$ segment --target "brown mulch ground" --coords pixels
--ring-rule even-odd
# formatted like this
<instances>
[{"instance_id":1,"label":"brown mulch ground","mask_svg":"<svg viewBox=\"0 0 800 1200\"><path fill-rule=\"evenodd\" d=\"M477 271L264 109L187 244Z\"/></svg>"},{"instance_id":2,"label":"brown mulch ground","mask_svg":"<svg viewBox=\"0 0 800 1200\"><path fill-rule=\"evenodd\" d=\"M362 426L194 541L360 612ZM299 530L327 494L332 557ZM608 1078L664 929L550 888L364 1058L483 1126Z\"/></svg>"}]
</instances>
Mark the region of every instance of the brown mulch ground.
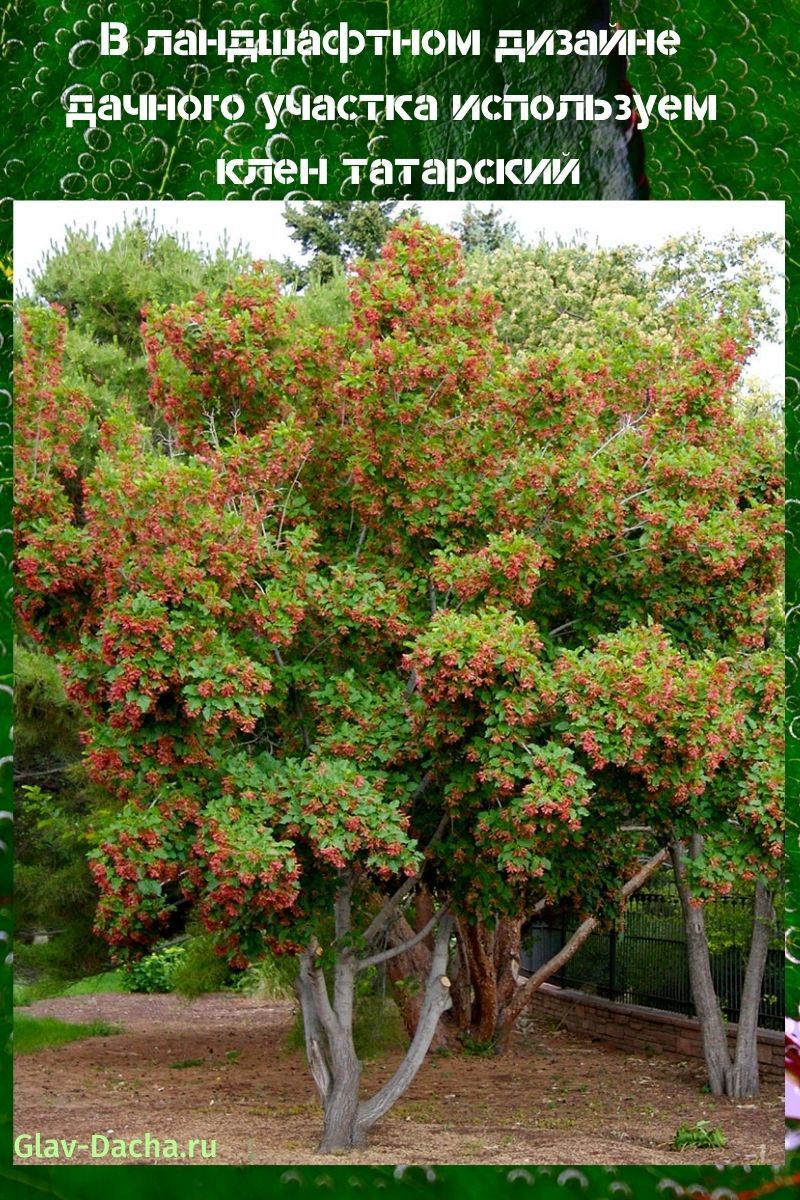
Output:
<instances>
[{"instance_id":1,"label":"brown mulch ground","mask_svg":"<svg viewBox=\"0 0 800 1200\"><path fill-rule=\"evenodd\" d=\"M430 1057L403 1099L372 1132L369 1150L346 1159L354 1163L594 1164L771 1163L784 1160L782 1085L768 1081L758 1102L737 1104L703 1094L704 1069L700 1061L633 1055L556 1028L551 1018L533 1015L505 1058L495 1059L457 1055ZM122 1034L87 1039L17 1058L15 1065L15 1133L41 1131L42 1136L87 1141L93 1132L129 1139L147 1132L185 1144L189 1138L216 1139L216 1164L312 1164L332 1161L314 1154L322 1119L302 1053L285 1049L293 1005L224 995L206 996L189 1003L173 995L106 994L39 1001L25 1011L72 1021L104 1020L124 1026ZM725 1151L669 1149L678 1126L701 1120L721 1129L728 1139ZM364 1093L373 1092L387 1077L400 1055L364 1065ZM177 1066L199 1058L199 1066ZM78 1152L73 1161L90 1161Z\"/></svg>"}]
</instances>

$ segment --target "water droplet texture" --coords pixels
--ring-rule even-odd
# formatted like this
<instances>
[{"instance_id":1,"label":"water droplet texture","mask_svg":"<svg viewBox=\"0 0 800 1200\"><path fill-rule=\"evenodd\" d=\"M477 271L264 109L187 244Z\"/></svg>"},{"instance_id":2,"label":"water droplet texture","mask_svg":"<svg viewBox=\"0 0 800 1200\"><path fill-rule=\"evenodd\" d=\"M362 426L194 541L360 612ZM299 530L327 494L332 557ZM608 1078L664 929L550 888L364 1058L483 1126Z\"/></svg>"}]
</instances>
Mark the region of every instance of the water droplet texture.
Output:
<instances>
[{"instance_id":1,"label":"water droplet texture","mask_svg":"<svg viewBox=\"0 0 800 1200\"><path fill-rule=\"evenodd\" d=\"M20 120L10 131L15 156L26 159L26 198L114 198L120 171L111 171L110 162L128 161L130 177L146 182L142 194L160 198L250 198L256 188L216 181L215 159L262 158L269 131L255 104L257 95L301 89L312 94L430 94L439 101L439 122L348 120L304 122L292 114L280 121L288 140L280 153L317 162L321 138L335 178L331 195L345 176L338 156L372 157L367 144L380 132L386 139L380 152L387 157L512 158L581 157L581 186L473 184L473 197L537 198L633 198L638 194L623 124L612 121L605 127L574 121L449 122L452 95L511 93L535 96L620 90L623 67L619 59L569 59L540 56L522 63L510 58L494 62L498 28L525 27L525 5L505 5L501 21L482 0L438 0L423 13L411 0L393 0L390 22L382 5L374 3L346 12L330 0L299 0L268 12L255 3L204 5L199 19L196 4L178 0L171 6L97 3L88 10L68 4L52 5L34 14L6 44L9 85ZM361 28L482 29L481 56L376 55L371 49L345 65L325 55L266 57L253 62L238 58L229 63L215 52L191 57L143 55L148 29L207 28L212 35L223 21L229 28L328 27L344 19ZM97 123L111 138L103 151L96 140L91 147L107 159L87 170L77 162L83 127L65 128L63 105L55 98L74 89L99 99L103 94L158 95L240 94L248 107L234 124L217 115L211 120L148 120L144 136L131 137L124 128L136 120ZM607 20L606 0L557 0L548 7L548 21L555 28L597 26ZM129 50L125 56L100 56L99 21L120 19L128 26ZM410 193L432 198L453 196L443 188L424 188L418 179ZM366 177L359 188L350 188L351 198L368 198L374 187ZM269 187L269 198L279 198L293 188L291 183ZM40 111L35 111L35 92L41 92Z\"/></svg>"}]
</instances>

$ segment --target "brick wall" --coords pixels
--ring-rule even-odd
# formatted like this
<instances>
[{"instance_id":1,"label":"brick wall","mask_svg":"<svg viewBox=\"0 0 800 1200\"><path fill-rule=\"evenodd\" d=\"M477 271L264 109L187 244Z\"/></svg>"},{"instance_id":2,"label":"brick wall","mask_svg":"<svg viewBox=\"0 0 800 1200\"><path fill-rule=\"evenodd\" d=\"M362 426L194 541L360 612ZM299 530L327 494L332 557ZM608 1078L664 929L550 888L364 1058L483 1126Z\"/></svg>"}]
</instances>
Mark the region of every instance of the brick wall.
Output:
<instances>
[{"instance_id":1,"label":"brick wall","mask_svg":"<svg viewBox=\"0 0 800 1200\"><path fill-rule=\"evenodd\" d=\"M544 983L530 1004L531 1012L545 1012L562 1022L568 1030L602 1038L624 1050L647 1049L674 1054L684 1057L703 1058L698 1021L694 1019L668 1012L614 1002L601 997ZM783 1077L784 1036L781 1031L759 1030L759 1061L764 1075ZM729 1025L729 1040L735 1038L736 1026Z\"/></svg>"}]
</instances>

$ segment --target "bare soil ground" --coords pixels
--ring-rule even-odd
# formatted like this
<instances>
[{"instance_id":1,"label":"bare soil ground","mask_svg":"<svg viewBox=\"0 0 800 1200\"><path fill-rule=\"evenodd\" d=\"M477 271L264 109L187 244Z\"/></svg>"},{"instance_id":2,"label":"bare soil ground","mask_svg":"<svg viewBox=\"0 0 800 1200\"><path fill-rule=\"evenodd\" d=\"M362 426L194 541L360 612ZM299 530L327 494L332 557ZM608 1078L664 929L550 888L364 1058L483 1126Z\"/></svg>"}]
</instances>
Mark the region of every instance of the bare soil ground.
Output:
<instances>
[{"instance_id":1,"label":"bare soil ground","mask_svg":"<svg viewBox=\"0 0 800 1200\"><path fill-rule=\"evenodd\" d=\"M768 1081L758 1102L737 1104L703 1094L703 1064L665 1056L640 1057L556 1028L551 1017L533 1016L505 1057L430 1056L408 1093L372 1132L370 1147L346 1161L370 1164L581 1164L774 1163L784 1160L782 1085ZM18 1058L15 1065L15 1131L86 1141L96 1132L127 1139L149 1133L185 1144L189 1138L216 1139L216 1164L330 1164L332 1159L315 1154L322 1117L302 1053L285 1049L293 1005L217 994L189 1002L176 997L108 994L40 1001L25 1011L80 1022L101 1019L124 1026L118 1035L85 1039ZM724 1131L726 1150L695 1149L678 1152L669 1146L680 1124L694 1125L701 1119ZM372 1092L385 1080L400 1056L364 1064L364 1093ZM90 1161L78 1152L73 1161Z\"/></svg>"}]
</instances>

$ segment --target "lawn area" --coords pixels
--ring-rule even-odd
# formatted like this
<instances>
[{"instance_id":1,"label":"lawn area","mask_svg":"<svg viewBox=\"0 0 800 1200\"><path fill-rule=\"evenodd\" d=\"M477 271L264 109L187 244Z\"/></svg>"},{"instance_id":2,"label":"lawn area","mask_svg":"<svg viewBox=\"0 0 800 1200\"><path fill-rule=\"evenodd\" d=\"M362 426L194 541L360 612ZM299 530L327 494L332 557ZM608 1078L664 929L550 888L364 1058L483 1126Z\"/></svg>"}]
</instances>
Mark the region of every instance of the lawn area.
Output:
<instances>
[{"instance_id":1,"label":"lawn area","mask_svg":"<svg viewBox=\"0 0 800 1200\"><path fill-rule=\"evenodd\" d=\"M123 981L123 973L119 970L109 970L69 983L45 979L34 984L14 983L13 1002L15 1007L27 1006L38 1000L53 997L91 995L103 993L120 993L126 990Z\"/></svg>"},{"instance_id":2,"label":"lawn area","mask_svg":"<svg viewBox=\"0 0 800 1200\"><path fill-rule=\"evenodd\" d=\"M16 1013L14 1019L13 1047L15 1055L27 1054L65 1044L82 1038L113 1035L121 1032L121 1026L100 1020L77 1024L51 1017L35 1017L22 1013Z\"/></svg>"}]
</instances>

